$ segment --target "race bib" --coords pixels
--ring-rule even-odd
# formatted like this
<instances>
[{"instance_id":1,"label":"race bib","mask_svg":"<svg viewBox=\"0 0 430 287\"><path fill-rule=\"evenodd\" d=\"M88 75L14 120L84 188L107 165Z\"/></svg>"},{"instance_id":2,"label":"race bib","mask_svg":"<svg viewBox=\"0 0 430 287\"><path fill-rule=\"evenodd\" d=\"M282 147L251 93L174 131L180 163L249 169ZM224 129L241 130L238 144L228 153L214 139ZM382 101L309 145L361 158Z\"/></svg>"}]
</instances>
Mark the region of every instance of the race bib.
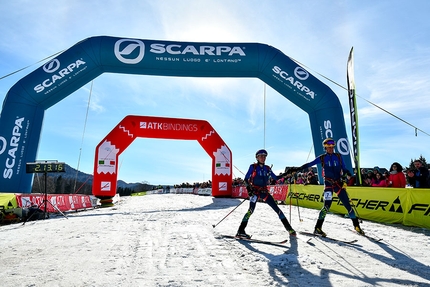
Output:
<instances>
[{"instance_id":1,"label":"race bib","mask_svg":"<svg viewBox=\"0 0 430 287\"><path fill-rule=\"evenodd\" d=\"M333 196L331 191L325 191L323 195L324 199L324 200L328 201L326 200L332 200L332 198Z\"/></svg>"},{"instance_id":2,"label":"race bib","mask_svg":"<svg viewBox=\"0 0 430 287\"><path fill-rule=\"evenodd\" d=\"M254 195L250 198L250 202L255 203L257 201L258 197L255 195Z\"/></svg>"}]
</instances>

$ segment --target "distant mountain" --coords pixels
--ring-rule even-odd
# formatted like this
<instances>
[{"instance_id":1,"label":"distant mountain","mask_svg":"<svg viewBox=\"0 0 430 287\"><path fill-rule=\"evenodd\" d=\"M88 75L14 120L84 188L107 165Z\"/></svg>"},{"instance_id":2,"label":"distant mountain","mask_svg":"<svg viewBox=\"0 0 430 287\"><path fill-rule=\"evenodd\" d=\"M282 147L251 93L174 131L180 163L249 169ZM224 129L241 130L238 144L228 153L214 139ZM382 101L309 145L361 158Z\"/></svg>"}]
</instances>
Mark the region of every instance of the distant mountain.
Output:
<instances>
[{"instance_id":1,"label":"distant mountain","mask_svg":"<svg viewBox=\"0 0 430 287\"><path fill-rule=\"evenodd\" d=\"M92 185L93 179L93 175L78 171L72 167L70 165L66 164L66 171L63 173L53 173L48 176L50 176L56 178L60 176L65 179L71 179L75 180L77 177L77 181L83 183ZM126 182L122 180L118 180L117 183L117 187L120 188L128 188L132 190L142 189L140 188L145 184L139 183L126 183Z\"/></svg>"},{"instance_id":2,"label":"distant mountain","mask_svg":"<svg viewBox=\"0 0 430 287\"><path fill-rule=\"evenodd\" d=\"M70 166L71 165L66 164L65 172L48 174L53 177L60 177L67 179L73 179L73 180L77 179L78 182L87 183L92 184L93 176L79 171Z\"/></svg>"}]
</instances>

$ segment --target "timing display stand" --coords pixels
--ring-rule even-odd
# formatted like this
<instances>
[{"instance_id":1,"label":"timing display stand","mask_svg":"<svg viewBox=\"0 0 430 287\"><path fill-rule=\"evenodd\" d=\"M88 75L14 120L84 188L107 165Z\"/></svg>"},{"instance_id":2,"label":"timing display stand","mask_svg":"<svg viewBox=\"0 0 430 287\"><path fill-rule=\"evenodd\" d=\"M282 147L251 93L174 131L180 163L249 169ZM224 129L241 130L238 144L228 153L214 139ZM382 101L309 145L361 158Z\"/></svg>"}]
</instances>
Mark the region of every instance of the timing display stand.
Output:
<instances>
[{"instance_id":1,"label":"timing display stand","mask_svg":"<svg viewBox=\"0 0 430 287\"><path fill-rule=\"evenodd\" d=\"M60 213L68 220L67 216L48 200L47 193L47 173L58 172L65 172L65 163L56 161L57 160L50 161L44 160L46 161L38 161L31 163L26 163L26 173L44 173L44 198L42 202L38 207L38 210L44 204L44 219L46 219L47 209L47 205L48 203L56 210ZM22 224L25 224L35 213L34 213Z\"/></svg>"}]
</instances>

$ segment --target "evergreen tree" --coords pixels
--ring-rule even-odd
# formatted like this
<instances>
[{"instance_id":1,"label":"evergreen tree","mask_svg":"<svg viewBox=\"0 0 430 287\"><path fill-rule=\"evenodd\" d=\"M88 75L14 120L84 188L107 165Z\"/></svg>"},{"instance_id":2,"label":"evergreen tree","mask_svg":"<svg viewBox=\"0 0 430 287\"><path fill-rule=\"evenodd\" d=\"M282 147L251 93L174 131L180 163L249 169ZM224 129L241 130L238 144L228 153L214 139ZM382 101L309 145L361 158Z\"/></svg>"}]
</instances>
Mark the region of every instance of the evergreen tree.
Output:
<instances>
[{"instance_id":1,"label":"evergreen tree","mask_svg":"<svg viewBox=\"0 0 430 287\"><path fill-rule=\"evenodd\" d=\"M420 156L418 159L419 160L421 161L424 167L430 168L430 167L427 163L425 158L421 155ZM415 167L413 163L416 159L411 159L409 166L409 168L407 169L414 170L415 168Z\"/></svg>"}]
</instances>

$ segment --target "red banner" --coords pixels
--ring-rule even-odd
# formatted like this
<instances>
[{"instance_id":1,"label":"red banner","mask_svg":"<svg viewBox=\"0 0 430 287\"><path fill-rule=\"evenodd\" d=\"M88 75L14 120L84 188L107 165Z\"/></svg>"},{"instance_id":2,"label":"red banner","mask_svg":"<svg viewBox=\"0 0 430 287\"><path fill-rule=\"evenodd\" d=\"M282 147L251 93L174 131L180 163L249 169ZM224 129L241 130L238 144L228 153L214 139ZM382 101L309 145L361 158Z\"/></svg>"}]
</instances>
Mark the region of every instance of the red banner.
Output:
<instances>
[{"instance_id":1,"label":"red banner","mask_svg":"<svg viewBox=\"0 0 430 287\"><path fill-rule=\"evenodd\" d=\"M46 202L46 208L47 212L53 213L58 212L59 209L62 212L73 210L78 210L90 208L97 206L97 198L87 195L81 195L59 194L48 194L45 201L45 194L16 194L17 203L19 207L24 208L33 206L37 205L40 209L44 210Z\"/></svg>"},{"instance_id":2,"label":"red banner","mask_svg":"<svg viewBox=\"0 0 430 287\"><path fill-rule=\"evenodd\" d=\"M269 191L276 201L285 201L288 190L288 185L271 185L273 186L268 186ZM248 198L248 194L246 188L243 186L239 186L237 187L233 187L232 192L232 197L237 198Z\"/></svg>"}]
</instances>

